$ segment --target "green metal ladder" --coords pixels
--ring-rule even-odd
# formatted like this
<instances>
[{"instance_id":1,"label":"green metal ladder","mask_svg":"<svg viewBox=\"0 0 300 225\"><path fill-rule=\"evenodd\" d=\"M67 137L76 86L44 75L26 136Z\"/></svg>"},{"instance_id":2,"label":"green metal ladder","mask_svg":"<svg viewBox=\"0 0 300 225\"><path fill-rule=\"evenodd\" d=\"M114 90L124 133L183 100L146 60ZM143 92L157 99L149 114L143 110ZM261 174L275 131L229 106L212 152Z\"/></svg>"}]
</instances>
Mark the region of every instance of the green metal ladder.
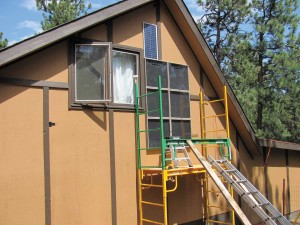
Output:
<instances>
[{"instance_id":1,"label":"green metal ladder","mask_svg":"<svg viewBox=\"0 0 300 225\"><path fill-rule=\"evenodd\" d=\"M161 78L159 75L158 80L158 90L139 96L139 90L138 85L139 84L135 83L136 125L137 143L137 149L138 171L138 178L139 200L138 198L139 206L139 211L140 225L147 223L162 225L168 225L167 204L167 188L166 184L167 180L165 151L166 149L166 142L164 138L163 122L162 99L162 89ZM152 129L140 130L140 116L147 115L153 112L159 112L159 119L160 123L159 127ZM157 151L157 149L160 149L161 165L143 165L142 161L141 156L142 151ZM160 146L154 147L147 147L141 146L141 134L149 134L149 132L159 132L160 136ZM157 95L159 102L159 108L146 111L140 112L139 107L140 100L151 95ZM147 182L144 174L144 170L155 169L159 169L159 167L162 171L162 180L161 184L153 184L152 174L150 178L150 182ZM162 198L161 202L157 202L151 201L144 199L144 193L148 188L162 189ZM161 222L157 219L145 218L144 207L156 207L161 208L162 216Z\"/></svg>"}]
</instances>

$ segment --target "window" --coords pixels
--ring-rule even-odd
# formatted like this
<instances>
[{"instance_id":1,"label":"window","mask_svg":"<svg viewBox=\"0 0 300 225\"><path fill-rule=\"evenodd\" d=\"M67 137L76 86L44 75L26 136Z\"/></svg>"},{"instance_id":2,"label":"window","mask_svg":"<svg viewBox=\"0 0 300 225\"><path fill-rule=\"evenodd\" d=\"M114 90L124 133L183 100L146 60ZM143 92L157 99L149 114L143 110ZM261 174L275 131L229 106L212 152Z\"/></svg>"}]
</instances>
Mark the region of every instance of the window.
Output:
<instances>
[{"instance_id":1,"label":"window","mask_svg":"<svg viewBox=\"0 0 300 225\"><path fill-rule=\"evenodd\" d=\"M134 79L138 79L141 57L143 57L143 50L119 45L112 46L112 43L99 42L95 42L88 40L79 40L78 43L73 42L72 53L72 62L70 69L70 80L71 84L70 93L70 107L75 108L86 106L87 107L105 107L130 109L134 109Z\"/></svg>"},{"instance_id":2,"label":"window","mask_svg":"<svg viewBox=\"0 0 300 225\"><path fill-rule=\"evenodd\" d=\"M136 54L121 51L113 50L113 103L130 104L134 104L134 76L137 76L138 68L138 55Z\"/></svg>"},{"instance_id":3,"label":"window","mask_svg":"<svg viewBox=\"0 0 300 225\"><path fill-rule=\"evenodd\" d=\"M191 138L190 109L190 103L188 79L188 67L186 66L154 60L146 59L146 70L147 92L156 91L158 86L157 79L160 74L162 81L162 95L163 107L164 133L165 137L170 137ZM148 114L147 123L148 121L148 129L159 128L159 116L158 112L153 112ZM149 132L148 141L149 147L156 147L160 146L160 136L158 132ZM159 108L159 104L157 95L150 95L147 99L147 111L150 111Z\"/></svg>"},{"instance_id":4,"label":"window","mask_svg":"<svg viewBox=\"0 0 300 225\"><path fill-rule=\"evenodd\" d=\"M157 26L153 24L143 23L144 37L144 53L146 58L157 59L158 59L158 53L157 34Z\"/></svg>"},{"instance_id":5,"label":"window","mask_svg":"<svg viewBox=\"0 0 300 225\"><path fill-rule=\"evenodd\" d=\"M101 102L108 101L109 97L110 85L110 76L109 78L110 70L110 44L75 44L75 97L75 102L83 102L87 103L92 102Z\"/></svg>"}]
</instances>

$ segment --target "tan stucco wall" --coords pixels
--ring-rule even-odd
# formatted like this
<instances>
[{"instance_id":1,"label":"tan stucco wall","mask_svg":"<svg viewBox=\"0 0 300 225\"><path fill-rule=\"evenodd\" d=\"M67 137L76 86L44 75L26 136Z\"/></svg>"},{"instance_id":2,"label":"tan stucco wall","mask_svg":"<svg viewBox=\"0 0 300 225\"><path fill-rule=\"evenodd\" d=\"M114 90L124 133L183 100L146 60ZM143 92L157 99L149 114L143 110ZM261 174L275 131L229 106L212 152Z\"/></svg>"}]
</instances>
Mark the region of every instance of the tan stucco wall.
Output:
<instances>
[{"instance_id":1,"label":"tan stucco wall","mask_svg":"<svg viewBox=\"0 0 300 225\"><path fill-rule=\"evenodd\" d=\"M1 157L0 170L0 225L6 225L10 224L17 225L22 225L26 224L37 225L43 225L45 220L44 207L44 176L43 153L43 120L42 101L43 99L42 90L0 85L0 153Z\"/></svg>"},{"instance_id":2,"label":"tan stucco wall","mask_svg":"<svg viewBox=\"0 0 300 225\"><path fill-rule=\"evenodd\" d=\"M110 159L109 136L109 118L108 112L103 112L87 110L81 111L68 111L68 91L50 90L49 98L50 108L50 121L55 122L55 126L50 128L50 158L51 178L52 218L53 224L72 224L76 225L83 224L111 224L111 206Z\"/></svg>"},{"instance_id":3,"label":"tan stucco wall","mask_svg":"<svg viewBox=\"0 0 300 225\"><path fill-rule=\"evenodd\" d=\"M126 224L130 224L134 225L137 224L137 198L136 177L137 168L136 163L136 153L135 130L135 117L133 113L117 112L114 115L114 122L115 126L114 133L115 138L116 170L116 184L117 206L117 224L123 224L126 220Z\"/></svg>"},{"instance_id":4,"label":"tan stucco wall","mask_svg":"<svg viewBox=\"0 0 300 225\"><path fill-rule=\"evenodd\" d=\"M265 195L264 190L264 171L262 165L262 156L255 156L251 158L249 153L246 151L244 143L240 141L239 149L240 161L240 170L243 175L264 195ZM260 222L261 220L246 203L242 201L242 209L252 224L256 224Z\"/></svg>"},{"instance_id":5,"label":"tan stucco wall","mask_svg":"<svg viewBox=\"0 0 300 225\"><path fill-rule=\"evenodd\" d=\"M68 41L63 41L56 44L41 51L35 53L4 68L0 69L0 77L6 77L26 79L35 80L43 80L61 82L68 82Z\"/></svg>"},{"instance_id":6,"label":"tan stucco wall","mask_svg":"<svg viewBox=\"0 0 300 225\"><path fill-rule=\"evenodd\" d=\"M267 176L268 194L268 198L275 207L282 213L283 213L283 204L285 208L285 213L287 208L287 207L286 203L288 202L283 203L283 183L284 181L286 186L287 182L287 171L286 166L285 151L283 150L274 149L270 149L269 148L270 152L268 152L269 156L267 160ZM287 189L286 189L284 194L286 199L287 197Z\"/></svg>"},{"instance_id":7,"label":"tan stucco wall","mask_svg":"<svg viewBox=\"0 0 300 225\"><path fill-rule=\"evenodd\" d=\"M111 160L115 160L116 183L117 224L137 224L138 208L137 210L135 117L133 112L114 112L113 117L109 118L109 112L86 110L69 110L68 105L68 90L50 90L49 95L50 121L57 124L50 129L51 212L52 225L67 224L81 225L112 224L111 214ZM0 135L1 169L0 176L0 199L4 202L0 206L0 225L44 224L45 217L44 200L43 141L43 91L38 89L1 85L0 90ZM64 40L14 63L0 70L0 76L27 79L52 81L68 83L68 41ZM189 86L191 95L198 95L200 90L200 65L176 24L162 3L161 14L161 50L162 60L189 66ZM179 177L179 186L177 191L169 194L170 224L189 222L203 217L203 200L204 194L201 189L201 185L194 174L184 177ZM120 16L112 21L113 27L113 43L143 49L143 22L156 23L155 8L152 3L130 13ZM263 185L263 179L260 158L251 159L246 151L246 146L240 145L239 153L236 152L236 131L231 123L233 158L235 165L240 157L241 167L246 176L256 184ZM81 37L101 41L108 41L107 24L101 24L81 33ZM192 137L201 137L199 101L191 101ZM160 165L160 159L156 152L142 152L147 158L145 163ZM206 96L217 97L216 92L204 74L203 83ZM114 135L115 159L110 159L110 134L112 130ZM219 113L224 110L221 106L211 107L207 105L206 112L212 114ZM140 121L141 129L145 129L146 119L142 117ZM218 127L224 127L224 122L217 119L216 123ZM153 193L148 196L160 199L159 193ZM214 122L207 122L205 127L213 127ZM146 136L142 140L142 145L146 147ZM199 164L194 156L191 156L194 164ZM110 118L114 123L114 127L109 126ZM215 214L224 212L216 209ZM220 200L220 204L224 204L224 200ZM220 194L215 199L221 199ZM224 136L220 133L217 137Z\"/></svg>"}]
</instances>

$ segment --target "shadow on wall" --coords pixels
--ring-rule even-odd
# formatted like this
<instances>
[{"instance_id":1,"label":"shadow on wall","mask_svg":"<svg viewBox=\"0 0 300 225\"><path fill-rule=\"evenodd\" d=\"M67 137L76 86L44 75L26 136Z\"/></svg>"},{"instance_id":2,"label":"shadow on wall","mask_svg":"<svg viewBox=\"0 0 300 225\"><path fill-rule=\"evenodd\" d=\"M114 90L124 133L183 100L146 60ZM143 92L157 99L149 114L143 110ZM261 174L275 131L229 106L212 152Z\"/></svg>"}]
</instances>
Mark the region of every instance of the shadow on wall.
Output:
<instances>
[{"instance_id":1,"label":"shadow on wall","mask_svg":"<svg viewBox=\"0 0 300 225\"><path fill-rule=\"evenodd\" d=\"M108 114L104 111L94 111L86 109L82 111L99 126L104 130L106 131L107 129L107 118L106 114Z\"/></svg>"}]
</instances>

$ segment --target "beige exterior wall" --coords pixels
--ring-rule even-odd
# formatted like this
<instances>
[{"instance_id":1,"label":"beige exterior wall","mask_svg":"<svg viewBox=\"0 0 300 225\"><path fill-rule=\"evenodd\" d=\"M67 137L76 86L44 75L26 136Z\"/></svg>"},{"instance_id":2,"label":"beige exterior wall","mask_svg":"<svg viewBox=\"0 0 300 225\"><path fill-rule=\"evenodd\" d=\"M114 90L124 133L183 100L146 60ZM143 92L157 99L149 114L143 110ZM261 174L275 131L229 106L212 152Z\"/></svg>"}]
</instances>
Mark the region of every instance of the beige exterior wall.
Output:
<instances>
[{"instance_id":1,"label":"beige exterior wall","mask_svg":"<svg viewBox=\"0 0 300 225\"><path fill-rule=\"evenodd\" d=\"M269 158L268 156L267 163L267 176L268 198L273 205L282 213L284 208L286 213L287 206L287 202L283 203L283 195L287 198L287 188L283 194L283 181L287 185L287 173L286 162L285 151L280 149L281 150L275 149L269 149L270 151Z\"/></svg>"},{"instance_id":2,"label":"beige exterior wall","mask_svg":"<svg viewBox=\"0 0 300 225\"><path fill-rule=\"evenodd\" d=\"M68 108L68 91L50 89L49 94L49 119L56 124L50 128L50 159L51 217L52 225L68 224L81 225L112 224L112 194L116 195L116 219L118 224L138 224L137 191L135 120L134 112L126 112L114 111L112 116L108 111L88 110L73 110ZM1 156L0 171L0 225L45 224L44 164L43 151L43 90L38 88L30 88L0 85L0 150ZM0 77L61 82L68 83L68 41L64 40L0 69ZM189 79L190 95L198 95L200 91L200 65L182 34L166 8L162 3L160 15L161 60L189 66ZM178 178L178 190L169 194L170 224L189 222L203 218L204 195L200 176L189 175ZM136 48L143 49L143 22L156 24L156 9L152 3L112 20L113 28L112 43ZM242 141L235 140L237 131L230 123L233 161L236 166L240 160L240 167L245 176L262 190L264 190L264 180L261 155L250 158ZM108 25L100 24L81 33L81 37L101 41L108 41ZM190 101L192 137L201 137L199 100ZM157 152L142 152L145 163L160 165L161 160ZM207 78L208 74L203 76L204 95L210 97L217 97L216 92ZM207 129L215 129L215 124L220 130L225 127L224 120L218 119L214 121L208 121L205 125ZM290 177L299 173L299 164L290 154ZM219 105L205 108L207 114L221 114L225 109ZM111 170L111 164L114 160L115 166L116 193L112 193L112 181L115 172ZM215 204L226 205L219 194L212 198ZM159 200L160 193L149 193L148 197ZM111 141L114 145L115 159L111 159ZM145 129L146 117L140 120L141 129ZM209 137L224 137L226 133L220 133ZM191 154L193 164L199 164L195 157ZM142 139L142 145L146 147L146 135ZM221 214L225 210L215 210L213 214ZM253 215L243 204L243 208L249 215ZM150 214L160 217L159 212L153 211ZM217 157L216 150L213 150L212 156ZM300 180L293 180L293 184L297 185ZM254 223L258 219L252 217ZM113 121L113 128L109 121Z\"/></svg>"},{"instance_id":3,"label":"beige exterior wall","mask_svg":"<svg viewBox=\"0 0 300 225\"><path fill-rule=\"evenodd\" d=\"M79 111L68 111L68 91L50 90L49 98L50 112L50 121L56 122L55 126L50 128L50 146L51 190L52 224L72 224L76 225L85 224L89 224L93 225L100 224L111 224L111 194L110 171L110 165L109 130L112 129L109 125L109 117L108 112L103 112L87 110Z\"/></svg>"},{"instance_id":4,"label":"beige exterior wall","mask_svg":"<svg viewBox=\"0 0 300 225\"><path fill-rule=\"evenodd\" d=\"M8 225L6 224L20 225L28 224L35 225L43 225L45 220L44 207L44 176L43 153L43 102L43 97L42 90L19 87L0 85L0 153L1 157L0 170L0 225Z\"/></svg>"},{"instance_id":5,"label":"beige exterior wall","mask_svg":"<svg viewBox=\"0 0 300 225\"><path fill-rule=\"evenodd\" d=\"M68 41L63 41L56 44L41 51L39 51L25 58L7 66L7 67L0 69L0 76L7 77L24 79L35 80L41 80L61 82L68 82Z\"/></svg>"},{"instance_id":6,"label":"beige exterior wall","mask_svg":"<svg viewBox=\"0 0 300 225\"><path fill-rule=\"evenodd\" d=\"M263 161L262 156L253 156L255 157L251 158L250 154L247 152L246 147L243 142L240 141L239 149L240 161L240 170L243 175L264 195L265 195L264 190L264 173L262 161ZM256 224L260 222L261 220L246 203L242 201L242 209L249 219L252 224Z\"/></svg>"},{"instance_id":7,"label":"beige exterior wall","mask_svg":"<svg viewBox=\"0 0 300 225\"><path fill-rule=\"evenodd\" d=\"M136 175L137 171L136 160L136 153L135 130L135 117L133 113L117 112L114 115L114 122L115 126L114 133L115 138L116 170L116 185L117 207L117 224L123 224L126 220L126 223L134 225L138 223L137 218L137 198Z\"/></svg>"}]
</instances>

